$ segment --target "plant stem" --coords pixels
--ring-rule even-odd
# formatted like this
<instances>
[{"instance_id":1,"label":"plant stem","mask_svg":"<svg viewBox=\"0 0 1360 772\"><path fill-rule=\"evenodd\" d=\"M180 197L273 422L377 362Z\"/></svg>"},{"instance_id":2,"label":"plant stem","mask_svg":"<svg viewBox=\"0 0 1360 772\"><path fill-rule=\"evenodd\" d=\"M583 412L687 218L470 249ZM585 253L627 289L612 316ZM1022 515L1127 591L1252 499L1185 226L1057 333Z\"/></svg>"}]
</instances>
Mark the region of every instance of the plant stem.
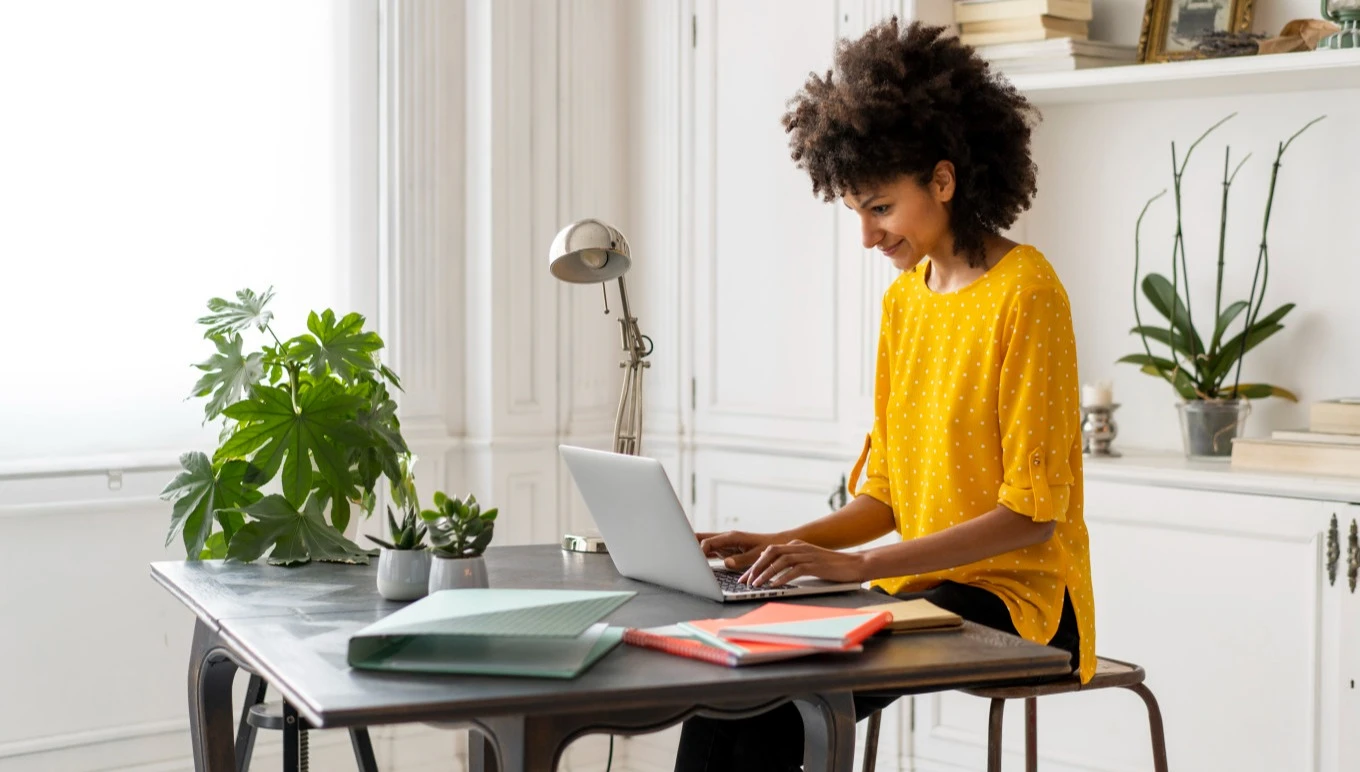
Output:
<instances>
[{"instance_id":1,"label":"plant stem","mask_svg":"<svg viewBox=\"0 0 1360 772\"><path fill-rule=\"evenodd\" d=\"M1150 361L1153 357L1144 329L1138 307L1139 292L1140 246L1140 239L1141 223L1152 203L1167 193L1165 189L1146 202L1136 222L1135 231L1135 257L1133 291L1133 305L1136 323L1143 346L1146 354ZM1166 381L1175 387L1174 376L1165 372L1153 365Z\"/></svg>"},{"instance_id":2,"label":"plant stem","mask_svg":"<svg viewBox=\"0 0 1360 772\"><path fill-rule=\"evenodd\" d=\"M1213 319L1216 327L1222 311L1221 303L1224 269L1224 260L1229 187L1230 145L1225 150L1224 174L1220 219L1220 226L1214 314ZM1215 353L1217 340L1211 342L1209 352L1211 356Z\"/></svg>"},{"instance_id":3,"label":"plant stem","mask_svg":"<svg viewBox=\"0 0 1360 772\"><path fill-rule=\"evenodd\" d=\"M272 329L272 326L266 324L265 331L267 331L275 341L281 352L283 348L281 343L277 336Z\"/></svg>"},{"instance_id":4,"label":"plant stem","mask_svg":"<svg viewBox=\"0 0 1360 772\"><path fill-rule=\"evenodd\" d=\"M1268 230L1275 192L1283 155L1294 140L1310 127L1326 117L1324 114L1306 124L1286 141L1278 145L1277 156L1273 164L1262 226L1262 233L1257 262L1253 277L1252 287L1248 297L1240 352L1236 364L1234 379L1233 396L1237 396L1240 383L1240 376L1250 331L1259 315L1260 310L1263 305L1269 270L1268 245ZM1256 298L1258 276L1260 280L1260 298Z\"/></svg>"},{"instance_id":5,"label":"plant stem","mask_svg":"<svg viewBox=\"0 0 1360 772\"><path fill-rule=\"evenodd\" d=\"M1187 296L1185 300L1186 319L1182 322L1178 319L1181 302L1179 292L1181 268L1184 264L1184 250L1182 220L1181 175L1185 167L1184 163L1178 168L1176 161L1176 150L1174 140L1171 144L1173 169L1173 185L1176 219L1176 227L1171 258L1173 295L1170 313L1170 333L1173 340L1176 336L1177 327L1182 327L1181 332L1184 338L1190 359L1186 372L1194 383L1197 394L1200 390L1199 386L1197 353L1195 349L1193 332L1194 328L1190 312L1188 268L1185 272L1186 276ZM1171 347L1174 361L1180 366L1174 347ZM1189 152L1184 160L1188 162ZM1181 259L1178 264L1178 255Z\"/></svg>"}]
</instances>

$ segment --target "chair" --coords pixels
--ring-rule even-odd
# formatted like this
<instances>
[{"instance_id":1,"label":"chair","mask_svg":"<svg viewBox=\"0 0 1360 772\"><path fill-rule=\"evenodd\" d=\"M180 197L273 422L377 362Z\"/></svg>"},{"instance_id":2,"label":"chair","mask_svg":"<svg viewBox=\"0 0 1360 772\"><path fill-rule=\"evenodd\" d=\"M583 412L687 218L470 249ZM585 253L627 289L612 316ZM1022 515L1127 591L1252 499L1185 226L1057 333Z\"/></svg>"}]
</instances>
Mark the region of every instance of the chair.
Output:
<instances>
[{"instance_id":1,"label":"chair","mask_svg":"<svg viewBox=\"0 0 1360 772\"><path fill-rule=\"evenodd\" d=\"M1120 661L1098 658L1096 672L1090 682L1082 684L1076 675L1056 680L1030 684L964 689L965 694L991 699L989 722L987 772L1002 772L1002 721L1005 701L1009 699L1024 699L1026 711L1026 772L1037 772L1037 697L1107 688L1123 688L1134 692L1142 698L1148 710L1155 772L1167 772L1165 741L1161 713L1155 697L1144 684L1145 672L1140 666ZM863 772L874 772L881 711L875 711L868 719Z\"/></svg>"},{"instance_id":2,"label":"chair","mask_svg":"<svg viewBox=\"0 0 1360 772\"><path fill-rule=\"evenodd\" d=\"M257 729L284 730L285 718L282 701L264 703L268 684L257 675L252 674L247 687L244 707L238 728L235 751L238 772L249 772ZM370 738L365 728L350 728L349 733L359 772L379 772ZM305 728L298 731L299 769L306 771L309 766L307 732Z\"/></svg>"}]
</instances>

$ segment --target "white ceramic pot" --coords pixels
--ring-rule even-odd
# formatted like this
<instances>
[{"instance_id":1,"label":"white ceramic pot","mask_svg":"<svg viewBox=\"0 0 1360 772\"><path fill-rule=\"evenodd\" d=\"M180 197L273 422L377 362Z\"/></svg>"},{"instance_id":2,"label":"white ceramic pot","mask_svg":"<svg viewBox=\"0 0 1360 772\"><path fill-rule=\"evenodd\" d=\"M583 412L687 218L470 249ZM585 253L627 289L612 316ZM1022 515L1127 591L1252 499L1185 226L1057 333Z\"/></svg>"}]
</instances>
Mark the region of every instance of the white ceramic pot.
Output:
<instances>
[{"instance_id":1,"label":"white ceramic pot","mask_svg":"<svg viewBox=\"0 0 1360 772\"><path fill-rule=\"evenodd\" d=\"M483 557L461 558L445 558L435 555L429 575L428 592L432 593L447 589L485 588L489 586L486 565Z\"/></svg>"},{"instance_id":2,"label":"white ceramic pot","mask_svg":"<svg viewBox=\"0 0 1360 772\"><path fill-rule=\"evenodd\" d=\"M431 554L426 549L400 550L380 548L377 575L377 587L380 595L388 600L407 601L418 599L426 595L431 573Z\"/></svg>"}]
</instances>

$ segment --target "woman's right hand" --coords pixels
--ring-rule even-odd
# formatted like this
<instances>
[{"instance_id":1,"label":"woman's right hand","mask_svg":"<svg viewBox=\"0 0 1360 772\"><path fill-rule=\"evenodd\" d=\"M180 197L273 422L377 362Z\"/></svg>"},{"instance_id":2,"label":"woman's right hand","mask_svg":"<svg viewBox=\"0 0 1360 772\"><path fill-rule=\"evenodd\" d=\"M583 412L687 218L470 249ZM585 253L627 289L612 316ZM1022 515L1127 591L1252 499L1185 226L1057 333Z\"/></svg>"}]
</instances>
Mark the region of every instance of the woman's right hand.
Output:
<instances>
[{"instance_id":1,"label":"woman's right hand","mask_svg":"<svg viewBox=\"0 0 1360 772\"><path fill-rule=\"evenodd\" d=\"M759 557L765 548L772 545L785 543L789 540L782 534L763 534L738 531L730 531L721 533L696 533L702 551L709 558L719 557L724 558L724 565L727 569L741 571L751 566Z\"/></svg>"}]
</instances>

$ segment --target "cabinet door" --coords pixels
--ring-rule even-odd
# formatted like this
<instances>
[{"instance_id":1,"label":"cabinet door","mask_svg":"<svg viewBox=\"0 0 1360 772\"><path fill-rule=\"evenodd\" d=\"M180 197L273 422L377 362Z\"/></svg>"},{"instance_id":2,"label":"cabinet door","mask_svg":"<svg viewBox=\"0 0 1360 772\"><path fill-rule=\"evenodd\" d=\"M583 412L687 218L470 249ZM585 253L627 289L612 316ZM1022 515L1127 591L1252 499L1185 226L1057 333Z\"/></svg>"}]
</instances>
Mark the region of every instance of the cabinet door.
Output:
<instances>
[{"instance_id":1,"label":"cabinet door","mask_svg":"<svg viewBox=\"0 0 1360 772\"><path fill-rule=\"evenodd\" d=\"M1316 770L1320 764L1319 717L1325 575L1322 558L1327 521L1319 502L1089 481L1086 495L1095 597L1098 653L1142 665L1164 714L1170 766L1175 769L1249 771ZM1146 713L1139 698L1123 689L1044 698L1039 704L1039 751L1047 770L1143 770L1152 768ZM988 708L984 701L951 693L917 698L916 748L919 770L983 767ZM1012 702L1006 726L1007 769L1022 769L1023 703Z\"/></svg>"},{"instance_id":2,"label":"cabinet door","mask_svg":"<svg viewBox=\"0 0 1360 772\"><path fill-rule=\"evenodd\" d=\"M780 121L786 104L811 71L823 72L830 66L839 31L837 4L814 0L745 0L733 3L709 0L696 3L698 27L695 84L695 427L698 434L821 440L834 438L838 416L838 208L813 196L808 176L790 161L787 136Z\"/></svg>"},{"instance_id":3,"label":"cabinet door","mask_svg":"<svg viewBox=\"0 0 1360 772\"><path fill-rule=\"evenodd\" d=\"M1351 579L1360 569L1360 505L1340 503L1325 503L1323 508L1329 521L1325 561L1328 568L1323 594L1324 623L1322 639L1322 658L1320 729L1322 759L1321 768L1324 772L1347 772L1360 768L1360 734L1355 731L1360 725L1360 692L1356 689L1360 676L1360 594Z\"/></svg>"},{"instance_id":4,"label":"cabinet door","mask_svg":"<svg viewBox=\"0 0 1360 772\"><path fill-rule=\"evenodd\" d=\"M767 532L781 531L822 516L829 511L829 501L839 485L841 477L849 467L849 461L803 458L756 452L699 449L695 454L695 503L693 520L697 529Z\"/></svg>"}]
</instances>

